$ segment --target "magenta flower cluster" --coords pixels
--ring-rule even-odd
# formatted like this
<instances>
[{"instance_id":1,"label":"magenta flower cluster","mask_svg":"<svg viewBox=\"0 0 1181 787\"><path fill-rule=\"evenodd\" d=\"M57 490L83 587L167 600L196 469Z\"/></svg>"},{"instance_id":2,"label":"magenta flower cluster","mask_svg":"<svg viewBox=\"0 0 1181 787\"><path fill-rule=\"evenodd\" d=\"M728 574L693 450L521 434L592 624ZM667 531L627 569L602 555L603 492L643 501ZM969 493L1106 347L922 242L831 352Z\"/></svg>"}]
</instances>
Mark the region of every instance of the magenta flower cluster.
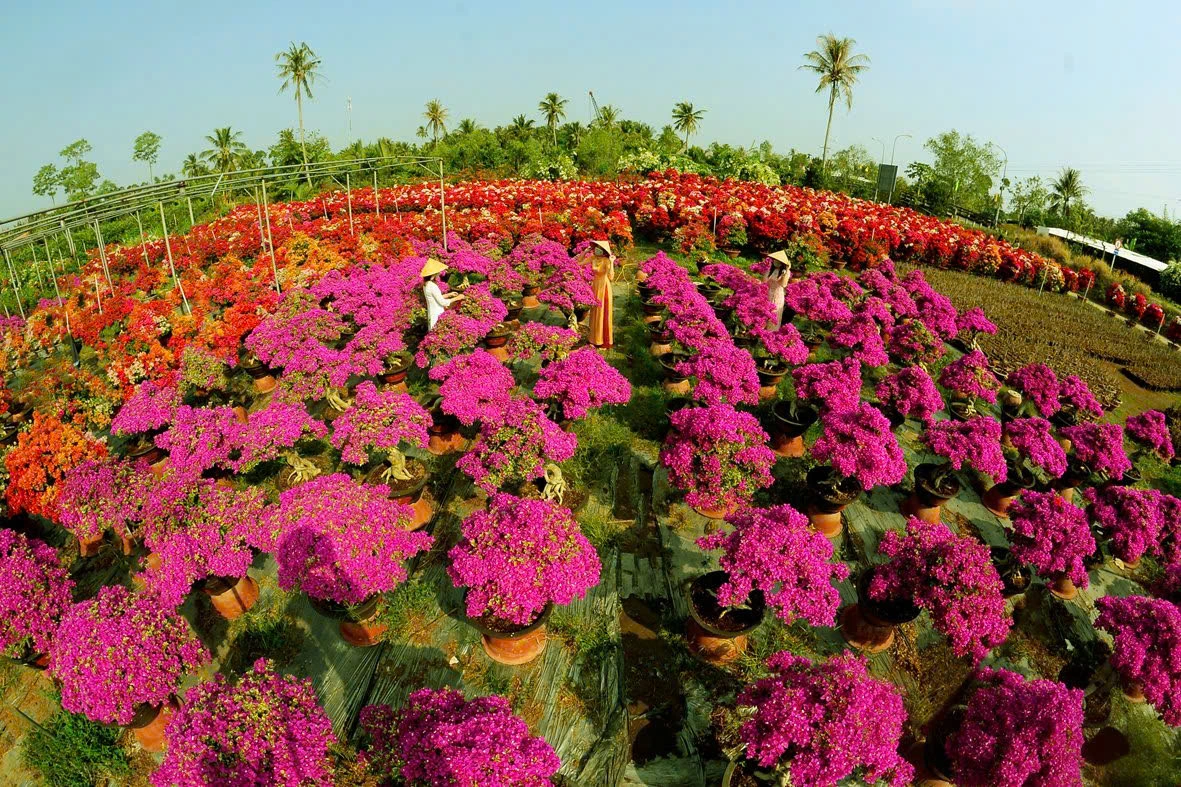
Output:
<instances>
[{"instance_id":1,"label":"magenta flower cluster","mask_svg":"<svg viewBox=\"0 0 1181 787\"><path fill-rule=\"evenodd\" d=\"M1020 368L1009 374L1006 379L1007 384L1021 392L1031 401L1043 417L1048 417L1060 410L1060 384L1056 375L1050 367L1041 363L1033 363Z\"/></svg>"},{"instance_id":2,"label":"magenta flower cluster","mask_svg":"<svg viewBox=\"0 0 1181 787\"><path fill-rule=\"evenodd\" d=\"M302 403L287 403L273 398L265 407L249 414L247 422L239 431L236 456L229 464L233 472L244 473L261 463L275 459L302 439L308 438L323 439L327 433L327 428L323 423L311 417Z\"/></svg>"},{"instance_id":3,"label":"magenta flower cluster","mask_svg":"<svg viewBox=\"0 0 1181 787\"><path fill-rule=\"evenodd\" d=\"M900 364L930 366L942 358L946 350L943 342L938 336L931 332L925 323L918 319L907 318L886 329L887 351L890 357Z\"/></svg>"},{"instance_id":4,"label":"magenta flower cluster","mask_svg":"<svg viewBox=\"0 0 1181 787\"><path fill-rule=\"evenodd\" d=\"M884 602L906 599L930 614L934 627L947 636L956 655L968 655L978 662L992 649L1005 641L1013 621L1006 613L1002 583L987 546L969 537L956 535L942 523L930 523L911 517L907 523L905 536L897 531L888 531L879 544L878 552L891 559L875 568L868 593L871 599Z\"/></svg>"},{"instance_id":5,"label":"magenta flower cluster","mask_svg":"<svg viewBox=\"0 0 1181 787\"><path fill-rule=\"evenodd\" d=\"M481 423L479 435L472 449L460 458L455 466L472 478L474 483L489 494L511 485L524 483L543 476L545 464L562 462L572 457L577 445L577 436L563 430L547 416L541 406L530 398L511 398L498 414Z\"/></svg>"},{"instance_id":6,"label":"magenta flower cluster","mask_svg":"<svg viewBox=\"0 0 1181 787\"><path fill-rule=\"evenodd\" d=\"M939 383L945 389L965 396L979 398L990 403L996 403L1000 382L991 371L987 357L980 350L975 350L946 365L940 374Z\"/></svg>"},{"instance_id":7,"label":"magenta flower cluster","mask_svg":"<svg viewBox=\"0 0 1181 787\"><path fill-rule=\"evenodd\" d=\"M168 724L166 735L168 746L163 762L151 777L155 787L203 787L214 784L253 787L280 785L286 787L332 783L333 762L328 747L336 741L329 718L320 705L311 680L276 674L272 666L261 658L234 684L221 674L187 691L183 705Z\"/></svg>"},{"instance_id":8,"label":"magenta flower cluster","mask_svg":"<svg viewBox=\"0 0 1181 787\"><path fill-rule=\"evenodd\" d=\"M1085 381L1077 375L1071 375L1066 377L1061 381L1059 389L1059 402L1063 407L1071 408L1078 413L1098 418L1102 416L1104 412L1102 405L1094 395Z\"/></svg>"},{"instance_id":9,"label":"magenta flower cluster","mask_svg":"<svg viewBox=\"0 0 1181 787\"><path fill-rule=\"evenodd\" d=\"M134 393L119 410L112 420L111 427L112 432L119 435L129 435L155 431L164 427L170 423L181 400L176 375L173 374L157 381L147 380L139 384Z\"/></svg>"},{"instance_id":10,"label":"magenta flower cluster","mask_svg":"<svg viewBox=\"0 0 1181 787\"><path fill-rule=\"evenodd\" d=\"M481 339L506 318L507 309L503 302L491 294L488 283L471 285L464 292L465 298L444 311L435 326L420 343L416 357L416 364L421 368L471 349Z\"/></svg>"},{"instance_id":11,"label":"magenta flower cluster","mask_svg":"<svg viewBox=\"0 0 1181 787\"><path fill-rule=\"evenodd\" d=\"M341 459L348 464L363 465L369 461L370 452L396 452L403 445L426 448L429 439L428 428L431 422L430 414L407 394L378 390L372 382L366 381L357 386L353 404L333 421L332 445L341 450Z\"/></svg>"},{"instance_id":12,"label":"magenta flower cluster","mask_svg":"<svg viewBox=\"0 0 1181 787\"><path fill-rule=\"evenodd\" d=\"M921 269L913 269L901 281L902 286L908 290L915 304L918 318L932 334L944 341L950 341L959 333L958 314L950 299L938 292L927 282Z\"/></svg>"},{"instance_id":13,"label":"magenta flower cluster","mask_svg":"<svg viewBox=\"0 0 1181 787\"><path fill-rule=\"evenodd\" d=\"M981 307L973 307L957 315L956 322L957 333L966 333L974 336L982 333L991 335L995 335L998 330L997 326L987 317Z\"/></svg>"},{"instance_id":14,"label":"magenta flower cluster","mask_svg":"<svg viewBox=\"0 0 1181 787\"><path fill-rule=\"evenodd\" d=\"M932 423L925 429L921 439L933 452L947 459L957 471L967 465L973 467L978 471L989 475L998 483L1007 479L1008 470L1000 442L1002 428L998 420L989 416L976 416L964 421L945 420Z\"/></svg>"},{"instance_id":15,"label":"magenta flower cluster","mask_svg":"<svg viewBox=\"0 0 1181 787\"><path fill-rule=\"evenodd\" d=\"M910 784L914 768L897 753L907 715L896 686L870 676L865 659L846 654L817 663L783 650L771 656L766 663L772 674L744 688L737 698L738 705L751 708L751 715L739 732L746 745L746 757L761 766L787 773L794 787L830 787L853 776L870 785L884 780L895 787Z\"/></svg>"},{"instance_id":16,"label":"magenta flower cluster","mask_svg":"<svg viewBox=\"0 0 1181 787\"><path fill-rule=\"evenodd\" d=\"M570 511L545 500L520 498L499 492L490 498L487 509L474 512L463 521L461 541L448 552L451 563L447 571L456 586L466 588L466 612L471 619L489 616L500 621L524 626L530 623L550 604L563 605L583 596L599 582L601 565L596 551L580 530Z\"/></svg>"},{"instance_id":17,"label":"magenta flower cluster","mask_svg":"<svg viewBox=\"0 0 1181 787\"><path fill-rule=\"evenodd\" d=\"M443 412L454 416L463 424L470 426L478 422L488 422L499 421L503 411L510 401L510 395L515 383L512 373L498 360L484 349L477 349L473 352L457 356L432 368L429 375L433 380L439 380L440 406Z\"/></svg>"},{"instance_id":18,"label":"magenta flower cluster","mask_svg":"<svg viewBox=\"0 0 1181 787\"><path fill-rule=\"evenodd\" d=\"M142 509L152 485L152 477L145 462L134 463L122 460L108 458L101 460L87 460L69 470L59 485L58 504L61 524L77 538L88 541L100 537L109 530L122 537L132 537L142 518Z\"/></svg>"},{"instance_id":19,"label":"magenta flower cluster","mask_svg":"<svg viewBox=\"0 0 1181 787\"><path fill-rule=\"evenodd\" d=\"M724 606L737 606L745 603L754 588L762 591L767 603L785 623L790 624L800 617L817 626L832 626L840 603L840 595L833 583L848 578L848 569L842 562L833 563L834 551L831 542L812 528L807 517L787 504L769 508L744 508L726 517L733 530L728 533L718 531L697 540L698 546L705 550L722 549L720 564L728 578L718 591L718 602Z\"/></svg>"},{"instance_id":20,"label":"magenta flower cluster","mask_svg":"<svg viewBox=\"0 0 1181 787\"><path fill-rule=\"evenodd\" d=\"M944 408L943 399L927 371L920 366L909 366L883 379L878 385L875 391L878 400L884 405L891 408L903 416L916 419L927 425L931 424L936 414Z\"/></svg>"},{"instance_id":21,"label":"magenta flower cluster","mask_svg":"<svg viewBox=\"0 0 1181 787\"><path fill-rule=\"evenodd\" d=\"M359 604L374 594L391 590L408 576L404 561L433 546L433 537L421 532L409 532L405 528L413 516L410 507L387 498L388 489L359 484L345 474L322 475L283 492L278 503L265 510L259 530L255 531L255 547L274 553L278 566L278 584L285 590L300 589L311 597L347 605Z\"/></svg>"},{"instance_id":22,"label":"magenta flower cluster","mask_svg":"<svg viewBox=\"0 0 1181 787\"><path fill-rule=\"evenodd\" d=\"M359 721L371 740L370 748L361 755L386 780L398 775L404 783L434 787L548 787L561 764L553 750L543 738L530 735L527 724L513 713L508 701L496 694L467 700L458 690L423 688L411 694L400 710L394 711L389 705L370 705L361 710Z\"/></svg>"},{"instance_id":23,"label":"magenta flower cluster","mask_svg":"<svg viewBox=\"0 0 1181 787\"><path fill-rule=\"evenodd\" d=\"M769 437L752 414L739 411L728 405L721 404L707 407L682 409L670 415L671 429L660 454L660 461L668 468L670 483L686 492L686 501L697 508L730 510L748 501L756 490L770 485L773 480L770 470L775 461L775 454L767 445Z\"/></svg>"},{"instance_id":24,"label":"magenta flower cluster","mask_svg":"<svg viewBox=\"0 0 1181 787\"><path fill-rule=\"evenodd\" d=\"M814 403L824 411L837 412L854 409L860 402L862 382L860 361L855 358L846 358L838 361L810 364L794 369L792 373L795 384L797 398Z\"/></svg>"},{"instance_id":25,"label":"magenta flower cluster","mask_svg":"<svg viewBox=\"0 0 1181 787\"><path fill-rule=\"evenodd\" d=\"M1156 549L1164 523L1160 501L1161 494L1155 490L1145 490L1115 485L1088 488L1083 494L1088 503L1087 513L1109 538L1114 555L1125 562L1136 562L1147 552Z\"/></svg>"},{"instance_id":26,"label":"magenta flower cluster","mask_svg":"<svg viewBox=\"0 0 1181 787\"><path fill-rule=\"evenodd\" d=\"M1150 410L1141 414L1129 417L1126 422L1126 431L1130 438L1155 452L1164 459L1171 459L1174 455L1174 447L1165 416L1161 411Z\"/></svg>"},{"instance_id":27,"label":"magenta flower cluster","mask_svg":"<svg viewBox=\"0 0 1181 787\"><path fill-rule=\"evenodd\" d=\"M593 272L588 260L571 257L560 244L554 244L557 248L545 259L544 277L537 297L539 301L568 314L573 312L577 306L589 307L594 305L596 301L592 285Z\"/></svg>"},{"instance_id":28,"label":"magenta flower cluster","mask_svg":"<svg viewBox=\"0 0 1181 787\"><path fill-rule=\"evenodd\" d=\"M1133 466L1124 448L1123 429L1118 423L1083 423L1075 426L1063 427L1059 430L1060 434L1071 441L1074 456L1095 471L1105 473L1109 478L1119 479Z\"/></svg>"},{"instance_id":29,"label":"magenta flower cluster","mask_svg":"<svg viewBox=\"0 0 1181 787\"><path fill-rule=\"evenodd\" d=\"M841 296L853 296L846 287L838 282L846 282L853 287L858 287L855 283L830 273L823 273L803 276L792 281L786 286L784 295L785 305L796 313L816 322L825 323L834 323L851 317L853 311Z\"/></svg>"},{"instance_id":30,"label":"magenta flower cluster","mask_svg":"<svg viewBox=\"0 0 1181 787\"><path fill-rule=\"evenodd\" d=\"M183 675L210 662L209 653L195 636L186 621L150 593L132 593L122 586L104 586L94 599L73 605L63 616L50 650L50 672L60 684L62 708L102 723L128 725L140 705L158 706L164 704L177 689Z\"/></svg>"},{"instance_id":31,"label":"magenta flower cluster","mask_svg":"<svg viewBox=\"0 0 1181 787\"><path fill-rule=\"evenodd\" d=\"M1136 684L1166 723L1174 727L1181 727L1181 609L1166 600L1135 596L1120 598L1106 596L1095 602L1101 612L1095 624L1112 635L1114 642L1111 663L1128 686Z\"/></svg>"},{"instance_id":32,"label":"magenta flower cluster","mask_svg":"<svg viewBox=\"0 0 1181 787\"><path fill-rule=\"evenodd\" d=\"M228 469L232 468L243 446L245 426L239 419L233 408L228 406L205 408L182 405L177 409L172 423L167 430L155 438L156 445L169 452L169 465L177 471L196 474L218 467Z\"/></svg>"},{"instance_id":33,"label":"magenta flower cluster","mask_svg":"<svg viewBox=\"0 0 1181 787\"><path fill-rule=\"evenodd\" d=\"M836 323L828 335L827 340L831 346L851 350L853 358L870 367L884 366L889 363L889 357L887 353L881 327L874 317L858 309L853 315Z\"/></svg>"},{"instance_id":34,"label":"magenta flower cluster","mask_svg":"<svg viewBox=\"0 0 1181 787\"><path fill-rule=\"evenodd\" d=\"M1032 566L1043 576L1051 578L1064 576L1080 587L1088 587L1089 579L1084 560L1095 552L1096 544L1091 532L1086 512L1052 492L1025 491L1012 505L1009 511L1012 532L1009 537L1013 557L1021 563Z\"/></svg>"},{"instance_id":35,"label":"magenta flower cluster","mask_svg":"<svg viewBox=\"0 0 1181 787\"><path fill-rule=\"evenodd\" d=\"M880 411L867 403L857 403L851 409L831 410L820 419L823 431L812 447L812 456L819 461L829 463L840 475L857 478L864 489L869 490L878 485L890 486L899 482L906 476L907 466L904 452L891 430L890 422Z\"/></svg>"},{"instance_id":36,"label":"magenta flower cluster","mask_svg":"<svg viewBox=\"0 0 1181 787\"><path fill-rule=\"evenodd\" d=\"M507 346L507 351L512 359L528 360L538 355L543 361L557 361L571 352L582 338L577 331L560 326L549 325L541 322L528 322L523 325L510 336Z\"/></svg>"},{"instance_id":37,"label":"magenta flower cluster","mask_svg":"<svg viewBox=\"0 0 1181 787\"><path fill-rule=\"evenodd\" d=\"M1027 458L1032 465L1040 468L1052 477L1059 478L1067 471L1067 458L1064 450L1053 434L1050 422L1041 418L1019 418L1011 421L1004 425L1004 435L1019 454Z\"/></svg>"},{"instance_id":38,"label":"magenta flower cluster","mask_svg":"<svg viewBox=\"0 0 1181 787\"><path fill-rule=\"evenodd\" d=\"M590 411L608 405L625 404L631 398L631 386L627 379L613 367L593 347L585 347L575 351L563 359L551 363L541 370L533 391L534 396L543 400L548 400L559 406L565 419L577 419L585 417Z\"/></svg>"},{"instance_id":39,"label":"magenta flower cluster","mask_svg":"<svg viewBox=\"0 0 1181 787\"><path fill-rule=\"evenodd\" d=\"M25 647L42 654L49 652L59 620L72 603L73 581L61 563L57 551L42 541L30 538L5 528L0 530L0 651L11 657L20 657Z\"/></svg>"},{"instance_id":40,"label":"magenta flower cluster","mask_svg":"<svg viewBox=\"0 0 1181 787\"><path fill-rule=\"evenodd\" d=\"M688 360L679 363L676 368L678 373L694 379L693 398L704 405L725 404L757 404L759 397L759 380L752 356L747 350L737 347L729 340L706 340Z\"/></svg>"},{"instance_id":41,"label":"magenta flower cluster","mask_svg":"<svg viewBox=\"0 0 1181 787\"><path fill-rule=\"evenodd\" d=\"M1009 670L984 668L975 677L976 687L969 698L961 725L947 739L945 751L953 765L955 783L964 787L1082 787L1083 691L1069 688L1056 681L1040 679L1029 681Z\"/></svg>"},{"instance_id":42,"label":"magenta flower cluster","mask_svg":"<svg viewBox=\"0 0 1181 787\"><path fill-rule=\"evenodd\" d=\"M336 346L348 327L343 317L320 306L320 300L309 289L293 289L284 294L275 311L255 328L245 340L246 347L271 368L284 370L282 384L291 399L322 398L328 386L342 386L352 372L347 353Z\"/></svg>"}]
</instances>

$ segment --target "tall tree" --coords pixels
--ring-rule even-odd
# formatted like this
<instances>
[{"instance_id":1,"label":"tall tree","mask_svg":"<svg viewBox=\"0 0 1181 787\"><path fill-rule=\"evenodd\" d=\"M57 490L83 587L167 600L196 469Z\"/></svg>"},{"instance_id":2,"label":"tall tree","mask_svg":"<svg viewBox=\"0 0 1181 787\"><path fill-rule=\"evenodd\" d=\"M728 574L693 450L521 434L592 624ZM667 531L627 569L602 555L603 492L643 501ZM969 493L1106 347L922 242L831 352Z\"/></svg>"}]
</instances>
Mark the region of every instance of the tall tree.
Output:
<instances>
[{"instance_id":1,"label":"tall tree","mask_svg":"<svg viewBox=\"0 0 1181 787\"><path fill-rule=\"evenodd\" d=\"M534 127L534 121L528 118L523 114L519 114L511 120L510 128L514 133L518 137L526 135Z\"/></svg>"},{"instance_id":2,"label":"tall tree","mask_svg":"<svg viewBox=\"0 0 1181 787\"><path fill-rule=\"evenodd\" d=\"M975 211L984 211L991 203L990 193L994 179L1000 169L1000 161L991 145L979 142L970 135L962 135L954 129L928 139L923 146L934 155L933 174L936 179L941 181L956 205Z\"/></svg>"},{"instance_id":3,"label":"tall tree","mask_svg":"<svg viewBox=\"0 0 1181 787\"><path fill-rule=\"evenodd\" d=\"M448 111L438 99L433 99L427 102L423 116L427 122L426 126L432 136L434 142L437 144L440 134L446 135L446 121L448 117Z\"/></svg>"},{"instance_id":4,"label":"tall tree","mask_svg":"<svg viewBox=\"0 0 1181 787\"><path fill-rule=\"evenodd\" d=\"M470 118L466 118L461 120L457 127L457 132L461 134L470 134L474 132L479 128L477 122Z\"/></svg>"},{"instance_id":5,"label":"tall tree","mask_svg":"<svg viewBox=\"0 0 1181 787\"><path fill-rule=\"evenodd\" d=\"M197 177L208 174L209 170L206 165L196 153L190 153L183 162L181 170L183 175L187 177Z\"/></svg>"},{"instance_id":6,"label":"tall tree","mask_svg":"<svg viewBox=\"0 0 1181 787\"><path fill-rule=\"evenodd\" d=\"M49 196L53 204L56 205L55 195L61 186L61 175L57 168L54 164L46 164L38 170L33 179L33 194L44 197Z\"/></svg>"},{"instance_id":7,"label":"tall tree","mask_svg":"<svg viewBox=\"0 0 1181 787\"><path fill-rule=\"evenodd\" d=\"M153 167L157 161L162 138L153 132L145 131L135 139L132 156L133 160L147 163L149 167L149 180L154 181Z\"/></svg>"},{"instance_id":8,"label":"tall tree","mask_svg":"<svg viewBox=\"0 0 1181 787\"><path fill-rule=\"evenodd\" d=\"M213 147L203 152L202 157L210 164L214 171L225 173L233 171L238 168L240 157L249 150L241 140L241 132L234 132L231 127L216 128L213 134L204 138Z\"/></svg>"},{"instance_id":9,"label":"tall tree","mask_svg":"<svg viewBox=\"0 0 1181 787\"><path fill-rule=\"evenodd\" d=\"M828 116L822 158L822 171L826 166L833 111L837 100L843 96L850 111L853 101L852 89L860 73L869 68L869 58L861 54L853 54L855 40L850 38L836 38L831 32L817 38L818 49L804 54L805 63L798 68L813 72L819 76L817 94L828 90Z\"/></svg>"},{"instance_id":10,"label":"tall tree","mask_svg":"<svg viewBox=\"0 0 1181 787\"><path fill-rule=\"evenodd\" d=\"M679 102L674 107L672 114L674 128L684 135L684 148L688 149L688 138L697 131L706 110L696 110L691 102Z\"/></svg>"},{"instance_id":11,"label":"tall tree","mask_svg":"<svg viewBox=\"0 0 1181 787\"><path fill-rule=\"evenodd\" d=\"M1082 183L1081 174L1076 168L1065 167L1051 184L1051 191L1050 200L1051 208L1059 212L1065 219L1069 221L1071 202L1079 202L1088 190Z\"/></svg>"},{"instance_id":12,"label":"tall tree","mask_svg":"<svg viewBox=\"0 0 1181 787\"><path fill-rule=\"evenodd\" d=\"M302 42L297 46L293 41L287 50L276 53L275 58L278 68L278 77L283 80L279 90L280 94L291 86L297 103L300 138L304 161L305 173L309 187L311 182L306 150L302 103L304 96L310 100L314 97L311 88L316 78L321 76L318 69L322 62L306 43Z\"/></svg>"},{"instance_id":13,"label":"tall tree","mask_svg":"<svg viewBox=\"0 0 1181 787\"><path fill-rule=\"evenodd\" d=\"M1023 225L1027 217L1038 222L1049 198L1049 193L1039 176L1032 176L1013 185L1010 198L1013 206L1017 211L1017 222Z\"/></svg>"},{"instance_id":14,"label":"tall tree","mask_svg":"<svg viewBox=\"0 0 1181 787\"><path fill-rule=\"evenodd\" d=\"M538 108L551 131L554 145L556 146L557 142L556 132L558 123L565 117L565 107L568 101L562 98L555 92L549 92L539 104Z\"/></svg>"},{"instance_id":15,"label":"tall tree","mask_svg":"<svg viewBox=\"0 0 1181 787\"><path fill-rule=\"evenodd\" d=\"M617 124L620 118L620 112L618 108L612 105L608 104L600 107L597 119L598 124L604 128L611 129Z\"/></svg>"},{"instance_id":16,"label":"tall tree","mask_svg":"<svg viewBox=\"0 0 1181 787\"><path fill-rule=\"evenodd\" d=\"M86 198L92 194L100 178L97 165L82 158L93 150L87 139L79 139L62 149L59 154L67 160L67 165L60 170L60 182L66 193L67 199L71 201Z\"/></svg>"}]
</instances>

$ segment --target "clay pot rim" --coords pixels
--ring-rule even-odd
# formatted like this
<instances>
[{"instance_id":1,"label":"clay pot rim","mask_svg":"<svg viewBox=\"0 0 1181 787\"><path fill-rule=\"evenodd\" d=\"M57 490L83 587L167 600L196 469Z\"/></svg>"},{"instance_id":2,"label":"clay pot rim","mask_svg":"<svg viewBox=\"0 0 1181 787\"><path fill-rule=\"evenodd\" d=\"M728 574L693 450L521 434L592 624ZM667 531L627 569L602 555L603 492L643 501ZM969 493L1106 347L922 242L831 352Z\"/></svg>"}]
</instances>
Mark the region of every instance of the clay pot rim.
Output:
<instances>
[{"instance_id":1,"label":"clay pot rim","mask_svg":"<svg viewBox=\"0 0 1181 787\"><path fill-rule=\"evenodd\" d=\"M731 639L747 634L757 629L765 619L767 606L763 592L757 588L752 590L748 598L758 615L758 620L751 625L737 630L722 629L703 617L693 600L693 590L715 584L714 591L730 578L724 570L716 570L698 576L685 586L685 595L690 616L706 633L720 638Z\"/></svg>"},{"instance_id":2,"label":"clay pot rim","mask_svg":"<svg viewBox=\"0 0 1181 787\"><path fill-rule=\"evenodd\" d=\"M553 603L549 601L529 625L517 627L517 624L507 624L516 627L508 632L489 626L485 621L496 619L492 616L486 615L475 618L465 615L468 622L472 627L485 636L494 639L518 639L530 634L545 625L553 610ZM465 588L464 595L464 610L466 610L466 599L469 592Z\"/></svg>"},{"instance_id":3,"label":"clay pot rim","mask_svg":"<svg viewBox=\"0 0 1181 787\"><path fill-rule=\"evenodd\" d=\"M329 619L342 620L358 623L371 619L376 614L378 603L382 594L374 593L358 604L352 605L342 604L333 600L317 598L305 593L310 604L316 612Z\"/></svg>"},{"instance_id":4,"label":"clay pot rim","mask_svg":"<svg viewBox=\"0 0 1181 787\"><path fill-rule=\"evenodd\" d=\"M406 464L408 468L414 466L422 468L422 476L417 481L409 482L391 482L382 480L380 476L389 465L385 461L366 473L365 482L369 484L388 487L390 499L398 499L412 497L420 497L430 479L430 474L425 464L419 459L412 457L406 457ZM393 483L410 484L405 487L395 487Z\"/></svg>"},{"instance_id":5,"label":"clay pot rim","mask_svg":"<svg viewBox=\"0 0 1181 787\"><path fill-rule=\"evenodd\" d=\"M858 604L861 608L863 614L887 624L894 626L910 622L918 618L923 610L911 601L906 599L888 602L878 601L870 598L868 591L876 566L872 566L861 573L857 581Z\"/></svg>"}]
</instances>

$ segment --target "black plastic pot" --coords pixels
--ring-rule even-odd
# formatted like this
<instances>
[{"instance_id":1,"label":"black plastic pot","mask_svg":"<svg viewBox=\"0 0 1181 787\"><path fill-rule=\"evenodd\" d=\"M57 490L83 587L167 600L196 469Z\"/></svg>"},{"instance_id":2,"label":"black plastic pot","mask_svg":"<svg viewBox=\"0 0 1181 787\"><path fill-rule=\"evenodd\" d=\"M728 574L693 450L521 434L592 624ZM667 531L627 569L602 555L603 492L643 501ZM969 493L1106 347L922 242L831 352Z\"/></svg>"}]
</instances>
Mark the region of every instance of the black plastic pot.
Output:
<instances>
[{"instance_id":1,"label":"black plastic pot","mask_svg":"<svg viewBox=\"0 0 1181 787\"><path fill-rule=\"evenodd\" d=\"M797 401L779 400L772 406L772 414L781 433L787 438L793 439L804 434L810 426L818 420L818 414L815 409L807 405L801 404Z\"/></svg>"},{"instance_id":2,"label":"black plastic pot","mask_svg":"<svg viewBox=\"0 0 1181 787\"><path fill-rule=\"evenodd\" d=\"M659 362L663 369L666 381L672 383L677 383L685 381L687 377L676 370L676 366L681 363L688 360L689 356L687 354L679 352L669 352L659 356Z\"/></svg>"},{"instance_id":3,"label":"black plastic pot","mask_svg":"<svg viewBox=\"0 0 1181 787\"><path fill-rule=\"evenodd\" d=\"M691 582L687 589L688 608L692 619L707 633L717 637L731 638L750 633L760 625L765 615L766 605L762 591L753 589L747 601L748 609L725 608L718 604L716 594L718 590L729 578L725 571L713 571L698 577Z\"/></svg>"},{"instance_id":4,"label":"black plastic pot","mask_svg":"<svg viewBox=\"0 0 1181 787\"><path fill-rule=\"evenodd\" d=\"M915 492L925 508L941 506L960 492L963 486L948 464L922 463L917 466L914 471L915 483Z\"/></svg>"},{"instance_id":5,"label":"black plastic pot","mask_svg":"<svg viewBox=\"0 0 1181 787\"><path fill-rule=\"evenodd\" d=\"M851 503L864 491L862 485L856 478L839 476L830 466L822 465L810 469L806 476L807 487L814 497L816 507L823 513L837 513Z\"/></svg>"},{"instance_id":6,"label":"black plastic pot","mask_svg":"<svg viewBox=\"0 0 1181 787\"><path fill-rule=\"evenodd\" d=\"M552 612L553 605L548 603L532 622L526 625L510 624L488 616L484 616L477 618L467 617L469 624L483 635L498 639L517 639L533 632L546 623ZM464 608L466 609L466 590Z\"/></svg>"}]
</instances>

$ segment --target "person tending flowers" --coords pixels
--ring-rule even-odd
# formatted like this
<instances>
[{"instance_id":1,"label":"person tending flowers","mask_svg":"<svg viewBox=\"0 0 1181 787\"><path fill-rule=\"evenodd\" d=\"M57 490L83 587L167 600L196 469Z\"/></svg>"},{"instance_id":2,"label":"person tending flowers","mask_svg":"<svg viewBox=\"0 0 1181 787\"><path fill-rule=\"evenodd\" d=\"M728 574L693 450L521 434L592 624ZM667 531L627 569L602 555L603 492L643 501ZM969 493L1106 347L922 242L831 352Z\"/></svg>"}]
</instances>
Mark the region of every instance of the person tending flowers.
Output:
<instances>
[{"instance_id":1,"label":"person tending flowers","mask_svg":"<svg viewBox=\"0 0 1181 787\"><path fill-rule=\"evenodd\" d=\"M593 284L595 303L590 310L590 342L593 346L609 348L613 346L613 303L611 285L615 278L615 259L608 241L595 239L592 243L592 267L594 275Z\"/></svg>"},{"instance_id":2,"label":"person tending flowers","mask_svg":"<svg viewBox=\"0 0 1181 787\"><path fill-rule=\"evenodd\" d=\"M428 321L428 329L433 329L439 318L448 306L465 297L463 294L455 293L444 295L435 279L441 273L447 270L447 266L435 258L429 258L421 270L420 275L424 280L423 290L426 302Z\"/></svg>"}]
</instances>

